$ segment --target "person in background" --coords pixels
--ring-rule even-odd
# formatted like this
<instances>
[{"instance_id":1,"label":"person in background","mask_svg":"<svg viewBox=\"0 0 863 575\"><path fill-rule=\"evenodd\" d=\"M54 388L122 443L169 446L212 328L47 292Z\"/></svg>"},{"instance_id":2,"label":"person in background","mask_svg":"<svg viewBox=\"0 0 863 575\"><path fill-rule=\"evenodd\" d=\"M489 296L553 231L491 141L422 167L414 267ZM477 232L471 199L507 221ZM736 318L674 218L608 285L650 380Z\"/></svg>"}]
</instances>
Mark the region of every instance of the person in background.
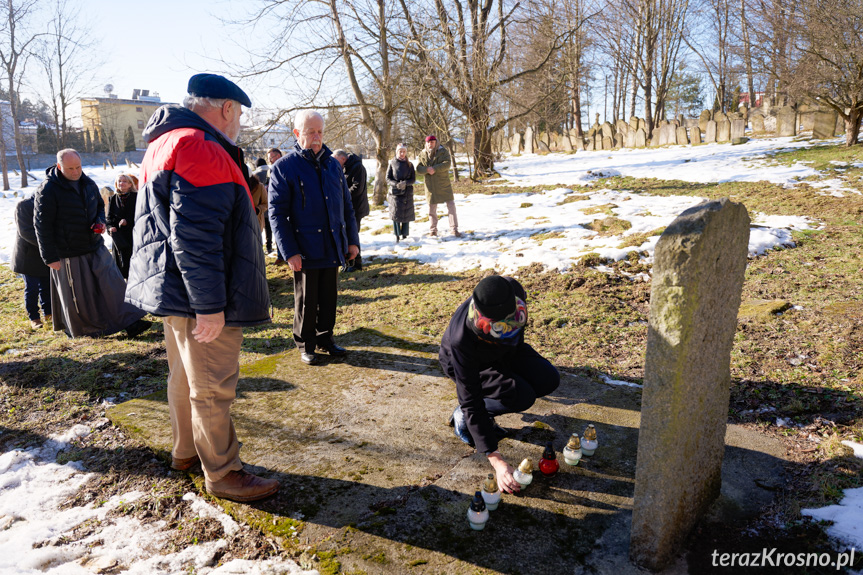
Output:
<instances>
[{"instance_id":1,"label":"person in background","mask_svg":"<svg viewBox=\"0 0 863 575\"><path fill-rule=\"evenodd\" d=\"M31 196L16 205L14 216L17 232L11 255L11 270L23 276L25 284L25 307L32 329L39 329L43 327L43 321L40 315L40 304L46 324L51 322L50 270L41 259L34 224L34 214L35 196Z\"/></svg>"},{"instance_id":2,"label":"person in background","mask_svg":"<svg viewBox=\"0 0 863 575\"><path fill-rule=\"evenodd\" d=\"M279 488L278 480L260 477L245 471L240 456L240 446L229 409L236 398L243 327L270 323L270 302L259 225L251 198L242 150L235 143L240 131L241 106L251 107L251 100L238 85L216 74L197 74L190 78L183 106L164 105L153 114L142 135L149 145L141 166L141 187L133 254L126 300L163 318L168 367L168 402L172 433L172 468L185 471L200 463L204 473L206 490L211 495L242 502L258 500L274 494Z\"/></svg>"},{"instance_id":3,"label":"person in background","mask_svg":"<svg viewBox=\"0 0 863 575\"><path fill-rule=\"evenodd\" d=\"M249 177L249 185L253 204L255 208L255 212L259 223L260 229L263 230L264 224L266 219L268 203L266 188L257 176L258 170Z\"/></svg>"},{"instance_id":4,"label":"person in background","mask_svg":"<svg viewBox=\"0 0 863 575\"><path fill-rule=\"evenodd\" d=\"M333 152L333 157L340 163L344 170L346 180L350 193L358 231L361 227L361 219L370 213L370 209L367 192L367 172L362 163L361 157L355 154L350 154L344 150L340 149ZM361 246L357 245L360 251L353 262L348 262L343 271L349 272L362 270Z\"/></svg>"},{"instance_id":5,"label":"person in background","mask_svg":"<svg viewBox=\"0 0 863 575\"><path fill-rule=\"evenodd\" d=\"M51 269L52 287L52 321L54 330L63 330L70 337L90 336L99 337L125 330L130 338L139 335L151 327L151 322L142 319L145 312L123 301L126 284L105 245L102 235L106 230L105 208L96 183L83 173L80 156L74 149L65 149L57 152L57 165L47 168L46 177L35 194L34 223L39 249L43 261Z\"/></svg>"},{"instance_id":6,"label":"person in background","mask_svg":"<svg viewBox=\"0 0 863 575\"><path fill-rule=\"evenodd\" d=\"M449 172L451 165L451 157L449 151L444 147L439 145L436 136L430 135L425 138L425 148L420 152L416 169L417 173L424 175L424 183L429 206L430 236L434 237L438 235L437 225L438 221L437 207L438 203L446 203L450 230L455 237L461 237L458 227L458 223L452 187L449 177Z\"/></svg>"},{"instance_id":7,"label":"person in background","mask_svg":"<svg viewBox=\"0 0 863 575\"><path fill-rule=\"evenodd\" d=\"M531 407L537 398L550 394L560 384L560 375L556 368L523 340L527 320L527 295L520 283L513 278L494 275L484 278L476 286L471 297L457 308L442 338L438 357L444 372L455 382L458 401L449 422L458 438L486 455L496 473L498 486L505 492L518 491L520 487L513 475L514 470L505 460L498 449L498 441L508 433L494 422L494 417L503 414L521 412Z\"/></svg>"},{"instance_id":8,"label":"person in background","mask_svg":"<svg viewBox=\"0 0 863 575\"><path fill-rule=\"evenodd\" d=\"M268 168L266 181L262 181L267 188L269 188L269 176L273 166L283 155L280 149L276 148L270 148L267 152L267 156ZM269 217L265 216L264 220L266 240L266 248L269 255L273 250L272 235L272 230ZM276 245L277 258L275 264L278 265L285 265L286 262L282 254L278 252L278 245Z\"/></svg>"},{"instance_id":9,"label":"person in background","mask_svg":"<svg viewBox=\"0 0 863 575\"><path fill-rule=\"evenodd\" d=\"M318 348L333 356L344 356L348 351L334 342L339 267L358 255L359 236L351 199L342 168L323 143L324 119L318 112L303 110L296 115L293 132L297 140L292 150L274 164L271 172L269 190L269 215L278 249L285 256L294 276L294 309L293 336L304 363L314 365L319 364Z\"/></svg>"},{"instance_id":10,"label":"person in background","mask_svg":"<svg viewBox=\"0 0 863 575\"><path fill-rule=\"evenodd\" d=\"M389 216L393 221L393 227L397 243L409 235L409 222L415 221L415 213L413 191L416 175L414 166L407 158L407 149L404 143L399 143L396 149L396 157L389 162L386 177L387 183L390 187L387 198Z\"/></svg>"},{"instance_id":11,"label":"person in background","mask_svg":"<svg viewBox=\"0 0 863 575\"><path fill-rule=\"evenodd\" d=\"M116 192L109 200L107 212L107 226L112 239L112 251L114 260L124 279L128 278L129 264L132 252L132 242L136 201L137 201L137 189L132 179L126 174L119 174L115 180L115 186Z\"/></svg>"}]
</instances>

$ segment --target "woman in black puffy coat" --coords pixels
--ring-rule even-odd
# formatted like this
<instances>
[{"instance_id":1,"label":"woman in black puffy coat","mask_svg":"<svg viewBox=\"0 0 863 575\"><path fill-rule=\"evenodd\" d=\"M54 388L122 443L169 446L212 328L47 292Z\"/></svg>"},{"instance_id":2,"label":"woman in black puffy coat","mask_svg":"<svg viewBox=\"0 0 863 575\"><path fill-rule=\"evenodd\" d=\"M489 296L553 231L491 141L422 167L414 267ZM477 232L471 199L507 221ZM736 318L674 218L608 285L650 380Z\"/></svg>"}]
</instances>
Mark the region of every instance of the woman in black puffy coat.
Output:
<instances>
[{"instance_id":1,"label":"woman in black puffy coat","mask_svg":"<svg viewBox=\"0 0 863 575\"><path fill-rule=\"evenodd\" d=\"M386 177L387 184L391 187L387 197L389 215L392 220L397 243L409 235L409 222L415 221L415 214L413 192L413 185L415 181L415 167L407 158L407 149L404 143L400 143L396 149L396 157L389 164Z\"/></svg>"},{"instance_id":2,"label":"woman in black puffy coat","mask_svg":"<svg viewBox=\"0 0 863 575\"><path fill-rule=\"evenodd\" d=\"M110 198L107 209L107 225L113 241L112 251L114 259L124 279L128 279L129 271L129 262L131 258L133 243L133 228L135 220L135 209L137 198L137 189L131 177L126 174L120 174L115 181L115 188L118 192Z\"/></svg>"}]
</instances>

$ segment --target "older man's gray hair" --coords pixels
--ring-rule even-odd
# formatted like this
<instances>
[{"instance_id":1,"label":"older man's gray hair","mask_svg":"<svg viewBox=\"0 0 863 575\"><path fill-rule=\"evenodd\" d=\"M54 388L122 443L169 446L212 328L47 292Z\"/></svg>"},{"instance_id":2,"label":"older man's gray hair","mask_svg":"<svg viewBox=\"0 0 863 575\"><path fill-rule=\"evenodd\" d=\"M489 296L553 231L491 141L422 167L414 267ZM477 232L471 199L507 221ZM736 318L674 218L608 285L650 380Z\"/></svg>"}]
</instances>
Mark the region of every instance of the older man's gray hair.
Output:
<instances>
[{"instance_id":1,"label":"older man's gray hair","mask_svg":"<svg viewBox=\"0 0 863 575\"><path fill-rule=\"evenodd\" d=\"M71 148L67 148L61 150L57 152L56 157L57 164L61 164L65 156L73 154L80 160L80 154L75 149Z\"/></svg>"},{"instance_id":2,"label":"older man's gray hair","mask_svg":"<svg viewBox=\"0 0 863 575\"><path fill-rule=\"evenodd\" d=\"M197 109L210 108L220 108L230 99L218 99L206 97L189 96L184 97L183 103L183 107L193 111Z\"/></svg>"},{"instance_id":3,"label":"older man's gray hair","mask_svg":"<svg viewBox=\"0 0 863 575\"><path fill-rule=\"evenodd\" d=\"M340 158L348 158L349 154L346 150L342 149L338 149L333 152L333 157Z\"/></svg>"},{"instance_id":4,"label":"older man's gray hair","mask_svg":"<svg viewBox=\"0 0 863 575\"><path fill-rule=\"evenodd\" d=\"M297 113L294 119L294 128L301 131L304 125L307 120L313 117L317 117L321 119L323 125L325 121L322 115L318 112L314 110L302 110Z\"/></svg>"}]
</instances>

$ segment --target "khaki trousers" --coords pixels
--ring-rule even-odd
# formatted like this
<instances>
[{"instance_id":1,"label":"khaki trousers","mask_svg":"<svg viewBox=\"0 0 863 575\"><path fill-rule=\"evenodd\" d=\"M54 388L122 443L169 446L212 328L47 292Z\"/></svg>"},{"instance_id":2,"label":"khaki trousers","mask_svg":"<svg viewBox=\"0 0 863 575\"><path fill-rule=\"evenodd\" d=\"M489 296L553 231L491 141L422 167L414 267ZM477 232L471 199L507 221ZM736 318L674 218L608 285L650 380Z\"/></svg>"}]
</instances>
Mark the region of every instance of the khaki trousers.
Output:
<instances>
[{"instance_id":1,"label":"khaki trousers","mask_svg":"<svg viewBox=\"0 0 863 575\"><path fill-rule=\"evenodd\" d=\"M194 318L170 316L163 319L167 356L169 366L168 387L168 398L173 440L172 456L183 459L199 455L207 481L216 482L233 470L242 470L242 465L239 456L239 445L229 410L235 398L239 372L239 355L243 337L241 327L225 327L217 339L207 344L198 343L191 334L197 323Z\"/></svg>"},{"instance_id":2,"label":"khaki trousers","mask_svg":"<svg viewBox=\"0 0 863 575\"><path fill-rule=\"evenodd\" d=\"M454 233L458 232L458 223L455 204L455 201L447 201L446 203L450 232ZM437 209L438 204L429 204L430 232L435 233L437 232L437 226L438 222Z\"/></svg>"}]
</instances>

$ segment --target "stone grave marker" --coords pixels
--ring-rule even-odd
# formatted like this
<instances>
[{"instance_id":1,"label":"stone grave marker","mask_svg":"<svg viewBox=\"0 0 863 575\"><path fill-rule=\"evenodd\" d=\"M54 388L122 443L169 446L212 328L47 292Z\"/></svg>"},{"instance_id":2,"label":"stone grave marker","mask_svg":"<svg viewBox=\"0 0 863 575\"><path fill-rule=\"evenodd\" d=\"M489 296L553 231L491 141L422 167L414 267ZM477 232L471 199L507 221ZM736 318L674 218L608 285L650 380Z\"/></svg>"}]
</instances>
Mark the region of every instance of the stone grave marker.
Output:
<instances>
[{"instance_id":1,"label":"stone grave marker","mask_svg":"<svg viewBox=\"0 0 863 575\"><path fill-rule=\"evenodd\" d=\"M732 141L744 137L746 121L742 119L736 119L731 122L730 131L730 136Z\"/></svg>"},{"instance_id":2,"label":"stone grave marker","mask_svg":"<svg viewBox=\"0 0 863 575\"><path fill-rule=\"evenodd\" d=\"M614 134L614 129L610 122L605 121L601 126L602 138L612 138L613 140Z\"/></svg>"},{"instance_id":3,"label":"stone grave marker","mask_svg":"<svg viewBox=\"0 0 863 575\"><path fill-rule=\"evenodd\" d=\"M569 136L565 135L561 137L561 149L565 152L573 152L573 146Z\"/></svg>"},{"instance_id":4,"label":"stone grave marker","mask_svg":"<svg viewBox=\"0 0 863 575\"><path fill-rule=\"evenodd\" d=\"M618 132L615 136L614 142L614 146L617 148L623 148L624 146L624 135L620 132Z\"/></svg>"},{"instance_id":5,"label":"stone grave marker","mask_svg":"<svg viewBox=\"0 0 863 575\"><path fill-rule=\"evenodd\" d=\"M529 154L534 154L534 143L533 130L531 126L528 126L525 131L524 149L524 153Z\"/></svg>"},{"instance_id":6,"label":"stone grave marker","mask_svg":"<svg viewBox=\"0 0 863 575\"><path fill-rule=\"evenodd\" d=\"M697 126L693 126L695 127L690 128L689 135L690 133L690 143L693 145L698 145L702 143L701 132L700 128Z\"/></svg>"},{"instance_id":7,"label":"stone grave marker","mask_svg":"<svg viewBox=\"0 0 863 575\"><path fill-rule=\"evenodd\" d=\"M717 139L717 125L715 121L709 120L706 127L705 134L705 143L716 143Z\"/></svg>"},{"instance_id":8,"label":"stone grave marker","mask_svg":"<svg viewBox=\"0 0 863 575\"><path fill-rule=\"evenodd\" d=\"M626 134L624 140L624 147L628 148L632 148L636 147L636 130L629 130Z\"/></svg>"},{"instance_id":9,"label":"stone grave marker","mask_svg":"<svg viewBox=\"0 0 863 575\"><path fill-rule=\"evenodd\" d=\"M649 320L630 547L630 557L635 563L657 571L667 565L704 512L719 494L730 396L730 359L747 259L750 221L746 208L725 198L700 204L681 213L660 237L655 250Z\"/></svg>"},{"instance_id":10,"label":"stone grave marker","mask_svg":"<svg viewBox=\"0 0 863 575\"><path fill-rule=\"evenodd\" d=\"M819 110L814 112L813 133L813 138L818 139L827 139L836 136L836 122L838 115L833 109L827 110Z\"/></svg>"},{"instance_id":11,"label":"stone grave marker","mask_svg":"<svg viewBox=\"0 0 863 575\"><path fill-rule=\"evenodd\" d=\"M731 140L730 135L731 123L727 120L723 120L717 123L717 142L727 142Z\"/></svg>"},{"instance_id":12,"label":"stone grave marker","mask_svg":"<svg viewBox=\"0 0 863 575\"><path fill-rule=\"evenodd\" d=\"M515 133L511 139L511 153L516 155L521 153L521 139L522 137L520 133Z\"/></svg>"},{"instance_id":13,"label":"stone grave marker","mask_svg":"<svg viewBox=\"0 0 863 575\"><path fill-rule=\"evenodd\" d=\"M712 119L712 113L708 110L703 110L700 115L698 121L699 129L705 133L707 129L707 122Z\"/></svg>"},{"instance_id":14,"label":"stone grave marker","mask_svg":"<svg viewBox=\"0 0 863 575\"><path fill-rule=\"evenodd\" d=\"M634 142L636 148L641 148L645 147L647 142L646 137L645 130L642 128L638 128L635 132Z\"/></svg>"},{"instance_id":15,"label":"stone grave marker","mask_svg":"<svg viewBox=\"0 0 863 575\"><path fill-rule=\"evenodd\" d=\"M677 144L681 145L685 145L689 143L687 135L687 129L682 125L676 128L676 136Z\"/></svg>"},{"instance_id":16,"label":"stone grave marker","mask_svg":"<svg viewBox=\"0 0 863 575\"><path fill-rule=\"evenodd\" d=\"M760 133L765 131L764 118L763 114L759 112L752 112L750 115L750 120L753 132Z\"/></svg>"},{"instance_id":17,"label":"stone grave marker","mask_svg":"<svg viewBox=\"0 0 863 575\"><path fill-rule=\"evenodd\" d=\"M614 142L612 138L610 137L603 137L602 140L602 149L605 150L612 150L614 147Z\"/></svg>"},{"instance_id":18,"label":"stone grave marker","mask_svg":"<svg viewBox=\"0 0 863 575\"><path fill-rule=\"evenodd\" d=\"M793 108L786 106L780 109L776 116L777 133L779 137L788 136L797 136L797 113Z\"/></svg>"}]
</instances>

